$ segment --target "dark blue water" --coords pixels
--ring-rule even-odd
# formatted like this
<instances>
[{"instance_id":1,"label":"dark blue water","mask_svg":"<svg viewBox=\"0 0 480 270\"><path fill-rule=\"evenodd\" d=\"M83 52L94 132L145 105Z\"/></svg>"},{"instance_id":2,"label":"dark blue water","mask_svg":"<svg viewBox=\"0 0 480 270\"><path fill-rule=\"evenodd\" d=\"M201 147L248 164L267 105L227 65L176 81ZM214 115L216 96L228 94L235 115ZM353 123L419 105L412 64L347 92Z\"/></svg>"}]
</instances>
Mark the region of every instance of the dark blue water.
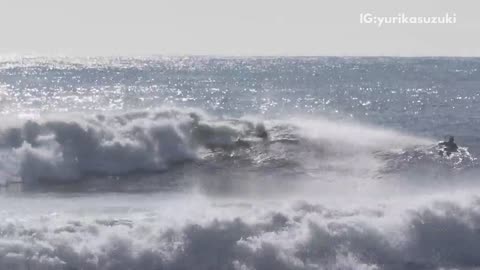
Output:
<instances>
[{"instance_id":1,"label":"dark blue water","mask_svg":"<svg viewBox=\"0 0 480 270\"><path fill-rule=\"evenodd\" d=\"M441 137L450 134L460 136L470 144L478 144L480 105L479 107L480 60L467 58L261 58L228 58L224 59L189 57L185 58L157 58L135 59L126 58L56 59L29 59L2 61L0 69L0 83L10 99L2 104L1 113L24 111L80 111L121 110L152 108L168 104L199 108L216 114L238 116L249 114L262 114L273 117L301 114L324 115L352 118L394 128Z\"/></svg>"}]
</instances>

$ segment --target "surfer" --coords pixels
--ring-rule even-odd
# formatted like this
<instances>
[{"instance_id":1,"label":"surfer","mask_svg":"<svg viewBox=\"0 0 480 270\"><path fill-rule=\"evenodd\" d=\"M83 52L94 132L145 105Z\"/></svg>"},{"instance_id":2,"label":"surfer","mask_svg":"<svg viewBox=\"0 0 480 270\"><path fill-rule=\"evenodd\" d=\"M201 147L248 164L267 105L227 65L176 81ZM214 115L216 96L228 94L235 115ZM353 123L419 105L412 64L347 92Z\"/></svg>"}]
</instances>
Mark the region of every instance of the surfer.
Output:
<instances>
[{"instance_id":1,"label":"surfer","mask_svg":"<svg viewBox=\"0 0 480 270\"><path fill-rule=\"evenodd\" d=\"M458 151L458 147L456 143L454 141L454 137L452 136L450 136L448 141L441 142L437 145L444 148L439 152L440 155L444 155L442 154L445 153L448 155L446 156L450 156L452 152L456 152Z\"/></svg>"},{"instance_id":2,"label":"surfer","mask_svg":"<svg viewBox=\"0 0 480 270\"><path fill-rule=\"evenodd\" d=\"M264 126L262 125L256 126L255 137L262 139L264 141L268 140L269 136L269 135ZM253 141L246 140L241 138L238 138L235 143L236 146L242 148L248 148L252 146Z\"/></svg>"},{"instance_id":3,"label":"surfer","mask_svg":"<svg viewBox=\"0 0 480 270\"><path fill-rule=\"evenodd\" d=\"M257 126L255 132L256 137L260 138L264 140L268 140L269 136L269 135L264 125L261 124Z\"/></svg>"}]
</instances>

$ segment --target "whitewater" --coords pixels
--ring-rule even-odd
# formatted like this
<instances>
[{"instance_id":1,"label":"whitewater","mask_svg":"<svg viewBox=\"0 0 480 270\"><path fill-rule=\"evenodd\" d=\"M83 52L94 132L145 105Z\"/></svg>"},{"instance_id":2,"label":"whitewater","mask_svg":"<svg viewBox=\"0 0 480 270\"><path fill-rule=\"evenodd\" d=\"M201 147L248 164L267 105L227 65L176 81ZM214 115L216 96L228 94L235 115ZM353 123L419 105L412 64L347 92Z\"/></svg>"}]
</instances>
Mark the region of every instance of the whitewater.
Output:
<instances>
[{"instance_id":1,"label":"whitewater","mask_svg":"<svg viewBox=\"0 0 480 270\"><path fill-rule=\"evenodd\" d=\"M480 60L473 58L351 58L317 57L233 58L193 57L100 57L90 58L23 56L2 56L0 65L0 269L337 269L475 269L480 267L480 186L478 182L480 143ZM437 143L453 135L460 148L450 156L440 155Z\"/></svg>"}]
</instances>

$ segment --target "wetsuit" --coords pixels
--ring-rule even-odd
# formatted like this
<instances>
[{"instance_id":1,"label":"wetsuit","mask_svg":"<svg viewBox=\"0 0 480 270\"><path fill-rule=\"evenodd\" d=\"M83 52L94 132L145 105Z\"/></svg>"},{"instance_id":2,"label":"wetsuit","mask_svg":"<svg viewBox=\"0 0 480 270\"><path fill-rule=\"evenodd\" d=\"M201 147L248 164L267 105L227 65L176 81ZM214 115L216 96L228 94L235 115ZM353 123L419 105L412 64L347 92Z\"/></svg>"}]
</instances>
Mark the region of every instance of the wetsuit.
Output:
<instances>
[{"instance_id":1,"label":"wetsuit","mask_svg":"<svg viewBox=\"0 0 480 270\"><path fill-rule=\"evenodd\" d=\"M440 153L441 154L443 154L444 151L447 155L448 157L452 152L456 152L458 151L458 147L456 143L453 140L453 138L450 138L449 141L445 142L443 142L439 143L439 146L443 146L444 147Z\"/></svg>"}]
</instances>

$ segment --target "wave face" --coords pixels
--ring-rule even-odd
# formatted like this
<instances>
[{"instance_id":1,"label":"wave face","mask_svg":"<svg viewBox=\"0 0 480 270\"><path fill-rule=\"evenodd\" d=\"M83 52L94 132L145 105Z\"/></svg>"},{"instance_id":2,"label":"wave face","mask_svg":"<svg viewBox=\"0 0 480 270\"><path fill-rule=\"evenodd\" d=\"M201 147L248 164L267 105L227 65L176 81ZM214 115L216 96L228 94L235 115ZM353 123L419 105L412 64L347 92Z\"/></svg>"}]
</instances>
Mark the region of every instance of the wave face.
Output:
<instances>
[{"instance_id":1,"label":"wave face","mask_svg":"<svg viewBox=\"0 0 480 270\"><path fill-rule=\"evenodd\" d=\"M180 166L190 168L192 174L207 176L208 170L215 166L218 172L231 173L233 169L240 171L254 171L267 177L276 170L287 173L298 172L298 178L326 179L330 177L356 178L360 179L380 177L389 173L407 171L416 164L411 164L412 156L418 159L431 159L430 163L438 165L451 165L452 169L477 165L475 159L465 150L451 157L447 162L441 163L432 141L377 128L350 123L341 123L319 118L314 120L306 118L286 121L263 121L248 119L212 117L197 110L184 110L171 108L152 111L136 111L120 113L85 115L73 114L57 116L46 116L16 121L0 129L0 148L3 157L2 164L5 184L12 182L20 182L27 186L61 184L85 181L94 178L114 177L120 179L135 175L129 182L133 185L142 179L142 175L153 175L173 171Z\"/></svg>"},{"instance_id":2,"label":"wave face","mask_svg":"<svg viewBox=\"0 0 480 270\"><path fill-rule=\"evenodd\" d=\"M480 208L478 176L480 172L479 107L480 63L479 59L393 58L218 58L199 57L96 58L0 57L0 269L27 270L227 269L238 270L311 269L480 269L479 248ZM437 143L448 135L454 135L460 149L450 155L442 155Z\"/></svg>"}]
</instances>

